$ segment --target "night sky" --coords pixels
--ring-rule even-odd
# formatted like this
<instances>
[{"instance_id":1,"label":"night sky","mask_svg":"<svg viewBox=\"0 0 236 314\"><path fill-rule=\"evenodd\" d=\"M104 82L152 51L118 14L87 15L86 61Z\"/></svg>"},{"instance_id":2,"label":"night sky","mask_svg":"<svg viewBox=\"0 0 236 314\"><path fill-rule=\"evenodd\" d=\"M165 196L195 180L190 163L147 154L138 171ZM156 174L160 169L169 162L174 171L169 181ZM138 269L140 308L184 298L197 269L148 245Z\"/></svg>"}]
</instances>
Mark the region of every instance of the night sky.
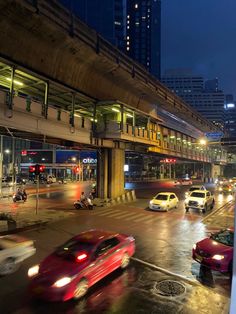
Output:
<instances>
[{"instance_id":1,"label":"night sky","mask_svg":"<svg viewBox=\"0 0 236 314\"><path fill-rule=\"evenodd\" d=\"M236 0L162 0L162 75L166 69L173 68L188 68L192 69L194 74L201 75L206 79L219 78L219 87L226 93L232 93L236 99Z\"/></svg>"}]
</instances>

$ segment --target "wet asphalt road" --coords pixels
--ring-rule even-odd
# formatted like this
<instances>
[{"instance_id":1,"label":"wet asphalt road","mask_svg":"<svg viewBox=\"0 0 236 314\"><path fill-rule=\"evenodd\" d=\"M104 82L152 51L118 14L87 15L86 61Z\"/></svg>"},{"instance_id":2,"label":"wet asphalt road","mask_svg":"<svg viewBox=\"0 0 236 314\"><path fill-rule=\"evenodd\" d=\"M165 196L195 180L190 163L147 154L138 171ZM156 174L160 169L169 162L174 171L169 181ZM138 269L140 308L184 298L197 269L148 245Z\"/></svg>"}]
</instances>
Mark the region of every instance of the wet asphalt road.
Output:
<instances>
[{"instance_id":1,"label":"wet asphalt road","mask_svg":"<svg viewBox=\"0 0 236 314\"><path fill-rule=\"evenodd\" d=\"M142 188L147 197L129 205L120 205L110 209L96 208L93 212L84 210L78 212L76 218L70 219L52 224L41 230L26 232L25 236L36 240L37 253L23 263L22 267L14 274L0 278L0 305L1 313L50 313L54 311L58 313L177 313L185 310L185 313L196 313L188 307L188 302L183 306L181 300L164 300L151 291L150 284L150 278L159 277L151 283L161 280L163 275L147 269L141 265L133 262L128 270L124 272L117 271L94 287L87 297L80 302L70 302L62 305L37 302L31 302L27 295L27 271L30 266L37 263L48 254L57 246L75 234L91 228L107 229L132 234L136 239L136 257L173 272L195 280L199 272L199 265L191 260L191 249L193 244L207 235L210 230L202 221L202 214L198 212L185 213L182 202L178 208L166 213L159 213L147 211L148 197L153 195L151 189L147 187L146 191ZM40 205L61 210L73 210L72 202L80 193L82 188L75 185L68 186L64 191L42 194L40 198ZM215 289L219 299L224 296L229 296L230 284L228 276L214 273ZM174 188L164 184L159 190L172 189L183 200L185 188ZM233 197L216 195L216 208L222 206ZM27 204L21 205L30 207L34 202L33 195ZM155 184L153 190L159 189ZM232 203L231 212L234 205Z\"/></svg>"}]
</instances>

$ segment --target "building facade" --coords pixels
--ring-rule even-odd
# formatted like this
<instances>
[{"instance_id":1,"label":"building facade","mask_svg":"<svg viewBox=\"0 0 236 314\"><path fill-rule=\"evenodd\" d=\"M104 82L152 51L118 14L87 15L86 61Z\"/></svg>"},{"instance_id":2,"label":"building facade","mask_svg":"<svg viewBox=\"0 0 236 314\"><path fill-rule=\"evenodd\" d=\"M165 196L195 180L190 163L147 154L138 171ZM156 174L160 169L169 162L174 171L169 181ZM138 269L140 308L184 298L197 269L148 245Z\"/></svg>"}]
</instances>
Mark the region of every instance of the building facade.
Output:
<instances>
[{"instance_id":1,"label":"building facade","mask_svg":"<svg viewBox=\"0 0 236 314\"><path fill-rule=\"evenodd\" d=\"M235 137L236 139L236 106L233 95L226 95L225 98L225 108L224 106L225 112L225 129L227 136L232 137L230 138Z\"/></svg>"},{"instance_id":2,"label":"building facade","mask_svg":"<svg viewBox=\"0 0 236 314\"><path fill-rule=\"evenodd\" d=\"M160 79L161 49L161 0L102 0L78 0L61 0L59 1L93 29L94 29L110 42L136 61L140 62L151 74Z\"/></svg>"},{"instance_id":3,"label":"building facade","mask_svg":"<svg viewBox=\"0 0 236 314\"><path fill-rule=\"evenodd\" d=\"M225 117L224 116L225 112L224 108L225 96L223 92L218 89L218 78L204 82L203 77L199 76L194 76L189 72L179 71L167 71L161 80L169 89L180 97L205 117L216 125L223 130Z\"/></svg>"}]
</instances>

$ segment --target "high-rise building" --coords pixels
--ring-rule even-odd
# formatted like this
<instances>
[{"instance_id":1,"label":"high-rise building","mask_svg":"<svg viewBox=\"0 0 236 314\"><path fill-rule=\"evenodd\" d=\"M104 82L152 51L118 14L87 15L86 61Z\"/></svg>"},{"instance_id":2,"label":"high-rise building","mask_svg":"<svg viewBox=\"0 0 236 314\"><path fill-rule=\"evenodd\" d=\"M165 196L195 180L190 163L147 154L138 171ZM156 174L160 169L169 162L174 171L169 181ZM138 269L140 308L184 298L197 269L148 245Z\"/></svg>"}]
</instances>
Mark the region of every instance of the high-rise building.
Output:
<instances>
[{"instance_id":1,"label":"high-rise building","mask_svg":"<svg viewBox=\"0 0 236 314\"><path fill-rule=\"evenodd\" d=\"M160 77L161 49L161 1L159 0L144 1L140 0L128 0L127 3L127 17L126 26L127 30L126 45L126 51L129 56L144 65L151 74L158 78Z\"/></svg>"},{"instance_id":2,"label":"high-rise building","mask_svg":"<svg viewBox=\"0 0 236 314\"><path fill-rule=\"evenodd\" d=\"M204 82L203 77L199 76L195 76L190 73L192 72L178 71L174 71L167 71L161 80L169 89L180 97L205 117L216 125L222 129L224 128L224 103L225 97L223 92L218 89L218 78Z\"/></svg>"},{"instance_id":3,"label":"high-rise building","mask_svg":"<svg viewBox=\"0 0 236 314\"><path fill-rule=\"evenodd\" d=\"M236 106L233 95L226 95L225 100L225 130L228 136L231 137L236 137Z\"/></svg>"},{"instance_id":4,"label":"high-rise building","mask_svg":"<svg viewBox=\"0 0 236 314\"><path fill-rule=\"evenodd\" d=\"M160 79L161 37L161 0L101 0L59 0L64 5L91 27L95 29L99 33L106 39L130 56L132 58L140 63L152 74L156 77Z\"/></svg>"}]
</instances>

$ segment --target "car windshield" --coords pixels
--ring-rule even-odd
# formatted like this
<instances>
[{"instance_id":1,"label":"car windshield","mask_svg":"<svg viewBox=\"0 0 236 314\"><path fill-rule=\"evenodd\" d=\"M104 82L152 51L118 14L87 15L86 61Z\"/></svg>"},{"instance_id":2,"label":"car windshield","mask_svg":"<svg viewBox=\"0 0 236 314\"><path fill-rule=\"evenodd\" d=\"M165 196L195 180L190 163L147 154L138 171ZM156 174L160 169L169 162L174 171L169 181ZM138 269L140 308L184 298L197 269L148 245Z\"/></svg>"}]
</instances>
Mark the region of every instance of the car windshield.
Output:
<instances>
[{"instance_id":1,"label":"car windshield","mask_svg":"<svg viewBox=\"0 0 236 314\"><path fill-rule=\"evenodd\" d=\"M59 247L57 249L55 252L56 255L66 259L70 259L75 257L80 252L88 253L91 252L94 246L94 244L93 243L77 241L78 240L71 239Z\"/></svg>"},{"instance_id":2,"label":"car windshield","mask_svg":"<svg viewBox=\"0 0 236 314\"><path fill-rule=\"evenodd\" d=\"M163 194L159 194L154 198L157 200L168 200L168 195Z\"/></svg>"},{"instance_id":3,"label":"car windshield","mask_svg":"<svg viewBox=\"0 0 236 314\"><path fill-rule=\"evenodd\" d=\"M204 198L205 197L205 193L197 192L192 192L191 195L191 197Z\"/></svg>"},{"instance_id":4,"label":"car windshield","mask_svg":"<svg viewBox=\"0 0 236 314\"><path fill-rule=\"evenodd\" d=\"M192 191L201 189L201 187L192 187L188 190L191 192Z\"/></svg>"},{"instance_id":5,"label":"car windshield","mask_svg":"<svg viewBox=\"0 0 236 314\"><path fill-rule=\"evenodd\" d=\"M215 240L215 241L225 245L233 247L234 241L234 233L231 231L227 230L223 230L218 233L212 235L211 238L211 239Z\"/></svg>"}]
</instances>

